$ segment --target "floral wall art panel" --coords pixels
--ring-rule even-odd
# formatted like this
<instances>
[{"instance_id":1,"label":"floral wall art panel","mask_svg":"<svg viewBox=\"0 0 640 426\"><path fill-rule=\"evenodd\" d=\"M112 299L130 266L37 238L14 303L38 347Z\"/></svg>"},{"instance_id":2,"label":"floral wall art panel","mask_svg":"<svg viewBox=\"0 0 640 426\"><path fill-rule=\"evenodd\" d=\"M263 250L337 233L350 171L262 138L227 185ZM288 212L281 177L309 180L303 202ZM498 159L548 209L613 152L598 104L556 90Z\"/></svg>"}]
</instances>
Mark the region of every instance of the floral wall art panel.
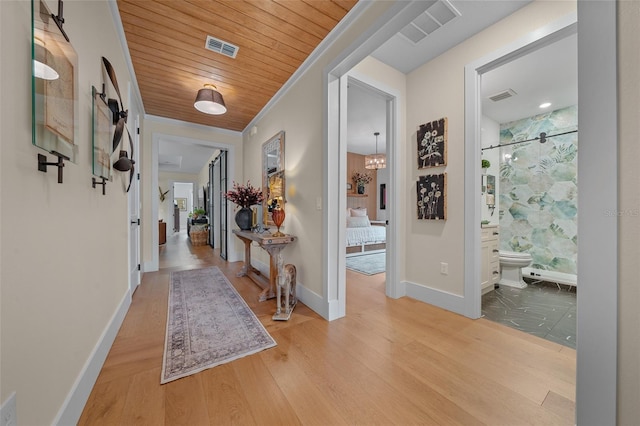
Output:
<instances>
[{"instance_id":1,"label":"floral wall art panel","mask_svg":"<svg viewBox=\"0 0 640 426\"><path fill-rule=\"evenodd\" d=\"M447 118L445 117L419 126L417 133L417 152L418 168L421 169L431 167L443 166L446 165L447 149Z\"/></svg>"},{"instance_id":2,"label":"floral wall art panel","mask_svg":"<svg viewBox=\"0 0 640 426\"><path fill-rule=\"evenodd\" d=\"M417 209L418 219L441 220L446 219L446 212L447 208L446 199L446 173L432 175L420 176L417 183Z\"/></svg>"}]
</instances>

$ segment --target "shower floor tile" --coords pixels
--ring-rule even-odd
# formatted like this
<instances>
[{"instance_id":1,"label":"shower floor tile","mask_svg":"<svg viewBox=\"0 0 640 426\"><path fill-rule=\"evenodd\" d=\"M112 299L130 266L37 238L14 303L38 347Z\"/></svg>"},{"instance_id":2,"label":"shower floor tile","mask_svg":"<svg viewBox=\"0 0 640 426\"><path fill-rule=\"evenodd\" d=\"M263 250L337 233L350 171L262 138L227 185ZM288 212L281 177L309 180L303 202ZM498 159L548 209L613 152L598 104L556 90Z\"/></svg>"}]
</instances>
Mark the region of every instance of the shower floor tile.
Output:
<instances>
[{"instance_id":1,"label":"shower floor tile","mask_svg":"<svg viewBox=\"0 0 640 426\"><path fill-rule=\"evenodd\" d=\"M523 289L502 286L482 296L482 316L488 319L575 349L576 345L576 288L563 285L559 288L555 283L525 281L529 284L527 288Z\"/></svg>"}]
</instances>

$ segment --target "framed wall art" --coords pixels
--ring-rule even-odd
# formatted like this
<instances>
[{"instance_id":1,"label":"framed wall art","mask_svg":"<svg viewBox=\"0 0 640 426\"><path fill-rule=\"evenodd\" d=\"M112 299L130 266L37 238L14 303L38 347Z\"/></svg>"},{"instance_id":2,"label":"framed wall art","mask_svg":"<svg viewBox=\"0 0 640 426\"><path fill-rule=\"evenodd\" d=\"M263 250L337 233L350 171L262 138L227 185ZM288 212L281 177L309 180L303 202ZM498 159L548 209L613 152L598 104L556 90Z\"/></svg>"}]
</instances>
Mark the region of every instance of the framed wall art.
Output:
<instances>
[{"instance_id":1,"label":"framed wall art","mask_svg":"<svg viewBox=\"0 0 640 426\"><path fill-rule=\"evenodd\" d=\"M447 155L447 117L420 125L417 131L417 151L418 169L421 169L446 165Z\"/></svg>"},{"instance_id":2,"label":"framed wall art","mask_svg":"<svg viewBox=\"0 0 640 426\"><path fill-rule=\"evenodd\" d=\"M420 176L417 182L417 213L418 219L439 220L445 220L447 208L446 197L446 173L432 175Z\"/></svg>"},{"instance_id":3,"label":"framed wall art","mask_svg":"<svg viewBox=\"0 0 640 426\"><path fill-rule=\"evenodd\" d=\"M93 160L92 171L95 176L102 177L107 180L111 180L111 162L112 126L112 113L107 104L102 98L100 94L95 87L92 87L92 132Z\"/></svg>"},{"instance_id":4,"label":"framed wall art","mask_svg":"<svg viewBox=\"0 0 640 426\"><path fill-rule=\"evenodd\" d=\"M60 155L73 163L77 161L79 133L78 118L78 59L75 50L55 21L55 16L50 12L45 3L39 0L32 0L32 144L56 155Z\"/></svg>"}]
</instances>

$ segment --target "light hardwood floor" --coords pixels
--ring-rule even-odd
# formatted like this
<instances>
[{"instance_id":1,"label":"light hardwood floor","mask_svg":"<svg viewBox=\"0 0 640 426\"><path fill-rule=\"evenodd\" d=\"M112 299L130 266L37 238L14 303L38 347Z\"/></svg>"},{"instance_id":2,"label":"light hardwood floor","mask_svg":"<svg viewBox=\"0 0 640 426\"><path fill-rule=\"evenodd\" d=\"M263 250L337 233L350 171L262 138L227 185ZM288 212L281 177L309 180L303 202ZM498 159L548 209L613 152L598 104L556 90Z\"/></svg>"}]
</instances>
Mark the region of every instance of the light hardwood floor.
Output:
<instances>
[{"instance_id":1,"label":"light hardwood floor","mask_svg":"<svg viewBox=\"0 0 640 426\"><path fill-rule=\"evenodd\" d=\"M384 296L384 274L368 277L347 270L347 316L329 323L299 302L289 322L277 322L270 320L275 308L273 301L256 302L260 289L246 277L235 278L241 263L227 263L208 247L192 247L183 233L168 238L167 246L161 248L159 272L145 274L83 412L78 425L350 425L354 424L493 425L574 425L575 350L482 319L472 320L408 298L391 299ZM211 266L219 266L257 315L278 344L275 348L166 384L160 385L170 271Z\"/></svg>"}]
</instances>

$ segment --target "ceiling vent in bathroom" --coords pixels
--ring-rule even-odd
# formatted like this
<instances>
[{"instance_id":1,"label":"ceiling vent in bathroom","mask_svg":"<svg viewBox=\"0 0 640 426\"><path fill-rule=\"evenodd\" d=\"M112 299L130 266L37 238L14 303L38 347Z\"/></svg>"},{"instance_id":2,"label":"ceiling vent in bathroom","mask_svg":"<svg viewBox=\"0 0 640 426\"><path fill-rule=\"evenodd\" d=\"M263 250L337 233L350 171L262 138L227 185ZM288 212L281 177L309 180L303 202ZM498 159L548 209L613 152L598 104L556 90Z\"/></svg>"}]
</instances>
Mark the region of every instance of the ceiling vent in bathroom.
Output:
<instances>
[{"instance_id":1,"label":"ceiling vent in bathroom","mask_svg":"<svg viewBox=\"0 0 640 426\"><path fill-rule=\"evenodd\" d=\"M502 91L501 91L488 97L491 101L496 102L504 100L512 97L518 94L514 90L510 89L507 89Z\"/></svg>"}]
</instances>

